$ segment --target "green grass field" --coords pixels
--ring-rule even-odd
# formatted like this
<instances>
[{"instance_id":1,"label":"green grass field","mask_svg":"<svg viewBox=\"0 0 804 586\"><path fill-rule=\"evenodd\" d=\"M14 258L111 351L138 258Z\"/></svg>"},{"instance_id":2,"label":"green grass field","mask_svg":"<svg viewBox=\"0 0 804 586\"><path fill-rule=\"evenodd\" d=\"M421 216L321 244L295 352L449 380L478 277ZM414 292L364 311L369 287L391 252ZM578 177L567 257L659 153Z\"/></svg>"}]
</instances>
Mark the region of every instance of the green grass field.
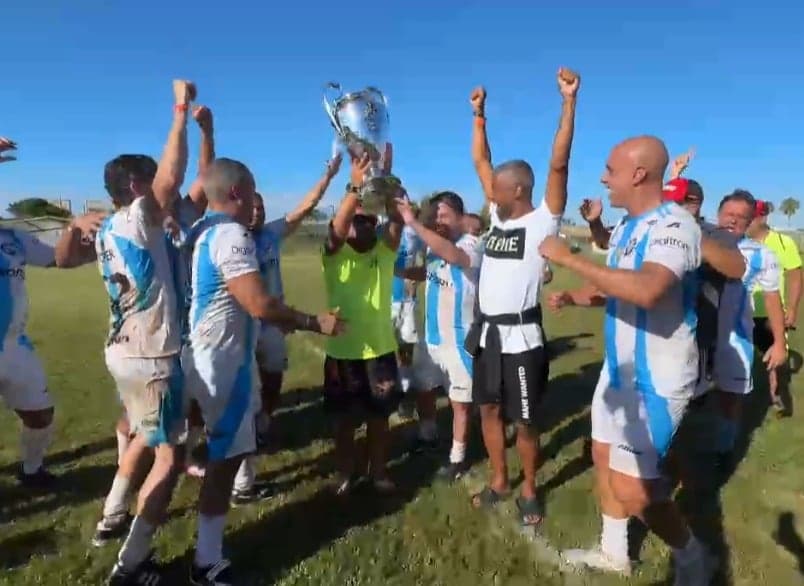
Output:
<instances>
[{"instance_id":1,"label":"green grass field","mask_svg":"<svg viewBox=\"0 0 804 586\"><path fill-rule=\"evenodd\" d=\"M599 519L593 499L591 467L584 446L590 430L588 407L601 360L601 311L572 309L547 318L546 328L559 354L551 368L552 388L544 406L544 465L540 472L548 515L539 538L519 531L510 502L495 512L475 512L469 505L469 494L482 485L487 470L477 429L469 452L476 463L470 476L456 486L440 485L432 479L441 460L404 457L403 447L415 427L394 421L395 450L391 472L401 488L398 495L384 500L362 491L342 504L325 489L332 469L332 443L320 403L321 355L316 338L298 333L291 338L290 364L279 418L283 449L260 459L261 476L282 485L282 496L262 504L231 511L224 545L244 584L404 585L663 584L668 582L671 566L667 550L649 536L642 549L643 563L630 582L607 576L572 572L557 562L555 549L593 544L597 536ZM102 359L107 313L101 282L94 266L74 271L29 271L28 282L31 300L30 334L45 364L57 406L57 435L49 460L50 469L62 477L63 491L38 497L16 488L17 422L12 413L0 409L0 584L101 584L114 561L116 546L98 550L87 547L117 463L113 428L119 407ZM726 553L720 583L785 586L804 582L804 471L804 415L797 409L789 420L766 417L765 389L762 385L752 398L752 420L758 424L743 462L721 494L722 505L713 509L688 500L686 507L693 521ZM183 585L194 544L197 480L185 476L180 482L167 524L157 536L157 554L170 571L169 584ZM288 299L302 309L315 310L324 307L323 286L315 253L298 244L283 260ZM560 272L551 288L569 286L570 278ZM442 408L441 429L447 434L449 414ZM512 450L512 474L519 472ZM792 338L800 349L803 337Z\"/></svg>"}]
</instances>

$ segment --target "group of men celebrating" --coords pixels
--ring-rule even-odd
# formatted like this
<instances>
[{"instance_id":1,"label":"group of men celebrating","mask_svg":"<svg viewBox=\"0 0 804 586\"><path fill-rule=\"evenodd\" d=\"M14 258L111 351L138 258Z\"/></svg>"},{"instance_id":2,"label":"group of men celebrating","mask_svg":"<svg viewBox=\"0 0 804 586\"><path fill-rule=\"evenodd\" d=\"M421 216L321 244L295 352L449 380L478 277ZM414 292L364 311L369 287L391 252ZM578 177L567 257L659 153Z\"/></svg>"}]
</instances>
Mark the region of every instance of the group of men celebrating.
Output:
<instances>
[{"instance_id":1,"label":"group of men celebrating","mask_svg":"<svg viewBox=\"0 0 804 586\"><path fill-rule=\"evenodd\" d=\"M699 220L702 191L681 176L688 159L675 166L671 183L663 185L669 158L664 143L653 137L630 138L612 149L602 178L612 205L627 212L611 231L602 226L600 201L581 206L598 246L609 251L605 266L574 253L557 233L565 210L579 75L564 68L556 76L562 103L542 201L533 203L534 172L520 159L493 166L486 133L485 90L473 90L472 158L490 210L488 232L455 192L440 192L430 200L430 214L418 214L401 187L389 197L385 221L363 210L360 189L372 163L366 153L351 153L351 178L322 245L322 266L329 310L310 316L285 305L279 262L281 242L318 203L340 166L340 157L329 162L322 178L293 212L268 224L252 173L241 162L215 157L211 111L193 106L197 91L191 82L176 81L173 121L160 163L144 155L120 155L105 166L104 178L115 212L75 217L53 250L25 233L0 229L3 288L10 292L0 353L0 391L23 420L23 482L35 485L53 481L41 464L51 433L53 411L42 370L25 335L25 284L15 276L27 263L71 267L97 261L108 294L112 319L104 357L125 411L118 424L121 459L93 541L98 545L125 535L109 584L158 584L161 576L150 547L195 436L206 435L207 462L187 469L203 479L199 499L198 538L189 580L196 585L231 585L234 574L221 549L227 507L260 499L268 493L255 484L253 457L268 433L287 362L285 334L301 329L327 335L324 368L324 408L335 416L336 494L346 496L364 475L380 495L395 490L387 469L388 421L408 391L414 391L419 424L416 451L437 448L436 399L439 388L447 391L453 414L452 445L440 476L454 481L466 471L466 450L473 404L479 407L481 431L492 469L488 484L470 500L476 509L495 507L511 490L505 456L506 424L513 424L524 478L516 504L521 524L535 527L544 519L535 481L539 462L538 413L549 379L540 301L549 263L572 270L587 282L582 289L551 294L548 307L605 305L605 359L592 404L592 451L602 518L601 542L595 549L564 552L567 562L628 574L627 521L637 516L674 550L677 585L707 585L716 565L707 549L693 536L662 481L672 441L692 400L716 387L724 455L734 446L741 396L750 391L754 341L772 373L786 361L785 328L793 326L802 284L796 246L764 224L763 209L748 192L735 191L720 202L717 226ZM188 157L186 128L190 115L199 123L202 139L198 178L181 198ZM784 314L776 258L768 249L775 237L783 248L791 298ZM354 430L365 421L368 434L368 467L362 470L355 455ZM424 332L416 333L415 290L424 282ZM754 327L752 294L756 288L768 315ZM129 518L129 499L139 485L136 516ZM750 225L766 246L744 237ZM390 174L391 151L383 159Z\"/></svg>"}]
</instances>

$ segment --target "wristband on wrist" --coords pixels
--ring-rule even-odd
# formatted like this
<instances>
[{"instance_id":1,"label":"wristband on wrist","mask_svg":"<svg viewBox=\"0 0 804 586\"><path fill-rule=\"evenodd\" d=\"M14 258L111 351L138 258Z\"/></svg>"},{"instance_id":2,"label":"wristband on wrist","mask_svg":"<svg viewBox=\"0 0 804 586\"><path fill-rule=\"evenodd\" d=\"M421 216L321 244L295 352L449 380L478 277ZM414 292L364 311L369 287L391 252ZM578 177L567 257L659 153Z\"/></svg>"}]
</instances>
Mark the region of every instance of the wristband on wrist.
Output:
<instances>
[{"instance_id":1,"label":"wristband on wrist","mask_svg":"<svg viewBox=\"0 0 804 586\"><path fill-rule=\"evenodd\" d=\"M176 104L174 107L174 112L177 113L187 113L189 109L189 105L187 104Z\"/></svg>"}]
</instances>

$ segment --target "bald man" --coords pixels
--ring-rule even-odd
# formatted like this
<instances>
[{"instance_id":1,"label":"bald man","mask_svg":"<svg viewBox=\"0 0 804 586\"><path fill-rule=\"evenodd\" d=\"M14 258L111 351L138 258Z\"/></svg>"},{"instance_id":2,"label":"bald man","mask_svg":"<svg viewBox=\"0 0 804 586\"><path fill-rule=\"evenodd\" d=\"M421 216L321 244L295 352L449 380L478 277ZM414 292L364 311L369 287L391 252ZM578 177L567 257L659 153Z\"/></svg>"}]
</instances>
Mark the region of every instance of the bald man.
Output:
<instances>
[{"instance_id":1,"label":"bald man","mask_svg":"<svg viewBox=\"0 0 804 586\"><path fill-rule=\"evenodd\" d=\"M604 570L631 573L626 540L628 517L637 516L674 550L676 586L707 585L715 567L714 560L690 531L662 482L662 461L696 387L698 376L698 352L695 337L696 271L701 263L701 230L693 217L676 205L662 200L663 176L669 159L665 146L658 138L645 136L626 140L611 151L602 179L614 207L624 208L627 214L612 231L606 267L571 252L562 238L550 237L539 248L546 258L577 273L606 297L605 338L605 360L592 403L592 452L604 526L599 549L589 551L579 550L564 552L568 562Z\"/></svg>"},{"instance_id":2,"label":"bald man","mask_svg":"<svg viewBox=\"0 0 804 586\"><path fill-rule=\"evenodd\" d=\"M474 508L489 508L505 498L510 490L505 454L505 422L515 422L517 427L517 445L524 477L520 496L516 501L519 519L523 526L534 527L542 523L543 513L536 491L536 473L539 457L539 438L537 426L538 404L547 387L548 371L541 320L540 293L546 263L538 251L539 244L550 234L556 234L566 205L569 157L574 130L576 98L581 79L570 70L560 69L557 76L562 105L559 127L554 140L543 201L536 207L533 202L534 174L529 164L520 160L507 162L493 169L485 131L484 103L485 91L480 87L472 93L471 101L475 116L472 152L475 166L488 202L491 227L485 242L479 281L479 311L476 321L466 338L466 348L473 357L473 399L480 407L483 438L492 470L490 482L483 490L472 497Z\"/></svg>"},{"instance_id":3,"label":"bald man","mask_svg":"<svg viewBox=\"0 0 804 586\"><path fill-rule=\"evenodd\" d=\"M331 335L343 326L334 314L307 315L287 307L279 297L269 295L261 276L254 239L248 227L252 219L255 188L253 176L245 164L229 159L216 159L203 176L203 187L208 200L208 212L193 227L188 239L192 247L190 324L189 343L184 349L182 359L188 393L199 403L207 431L209 459L199 498L199 522L197 548L189 582L198 586L228 585L234 583L230 565L222 556L223 530L235 473L245 455L254 452L256 445L255 416L259 409L259 379L255 351L260 320L277 325L286 330L306 330Z\"/></svg>"}]
</instances>

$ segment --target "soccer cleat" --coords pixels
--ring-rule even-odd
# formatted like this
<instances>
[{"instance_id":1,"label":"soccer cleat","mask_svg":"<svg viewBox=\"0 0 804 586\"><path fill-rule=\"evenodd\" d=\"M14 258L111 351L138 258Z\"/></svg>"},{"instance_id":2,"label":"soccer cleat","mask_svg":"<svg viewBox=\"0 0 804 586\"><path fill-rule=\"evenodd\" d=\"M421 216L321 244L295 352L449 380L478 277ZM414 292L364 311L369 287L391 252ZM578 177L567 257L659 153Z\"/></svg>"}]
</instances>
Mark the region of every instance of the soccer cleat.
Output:
<instances>
[{"instance_id":1,"label":"soccer cleat","mask_svg":"<svg viewBox=\"0 0 804 586\"><path fill-rule=\"evenodd\" d=\"M272 486L266 483L261 484L256 484L246 490L233 490L231 496L230 500L232 507L244 506L253 503L270 499L274 496L274 491Z\"/></svg>"},{"instance_id":2,"label":"soccer cleat","mask_svg":"<svg viewBox=\"0 0 804 586\"><path fill-rule=\"evenodd\" d=\"M709 586L718 568L718 559L701 546L699 549L699 554L694 558L686 563L681 563L677 557L674 561L675 575L674 586Z\"/></svg>"},{"instance_id":3,"label":"soccer cleat","mask_svg":"<svg viewBox=\"0 0 804 586\"><path fill-rule=\"evenodd\" d=\"M562 558L569 564L575 566L584 567L595 570L614 573L618 573L625 576L630 576L632 569L632 565L630 560L616 560L599 549L573 549L566 550L561 553Z\"/></svg>"},{"instance_id":4,"label":"soccer cleat","mask_svg":"<svg viewBox=\"0 0 804 586\"><path fill-rule=\"evenodd\" d=\"M162 584L162 577L157 565L153 560L153 552L150 552L147 558L135 568L130 570L125 569L118 560L115 565L107 581L107 586L158 586Z\"/></svg>"},{"instance_id":5,"label":"soccer cleat","mask_svg":"<svg viewBox=\"0 0 804 586\"><path fill-rule=\"evenodd\" d=\"M224 559L211 566L200 568L193 564L191 568L190 577L190 583L194 586L232 586L233 580L231 569L231 565L228 560Z\"/></svg>"},{"instance_id":6,"label":"soccer cleat","mask_svg":"<svg viewBox=\"0 0 804 586\"><path fill-rule=\"evenodd\" d=\"M449 462L437 471L437 477L441 480L448 482L453 482L459 479L467 472L469 468L465 461L463 462Z\"/></svg>"},{"instance_id":7,"label":"soccer cleat","mask_svg":"<svg viewBox=\"0 0 804 586\"><path fill-rule=\"evenodd\" d=\"M95 532L91 542L94 547L102 547L110 541L118 539L125 536L134 517L128 513L126 514L115 519L108 519L104 517L97 523Z\"/></svg>"},{"instance_id":8,"label":"soccer cleat","mask_svg":"<svg viewBox=\"0 0 804 586\"><path fill-rule=\"evenodd\" d=\"M23 487L36 490L48 490L54 488L58 480L56 476L47 471L44 467L40 467L37 471L31 474L27 474L22 469L18 475L18 480Z\"/></svg>"}]
</instances>

